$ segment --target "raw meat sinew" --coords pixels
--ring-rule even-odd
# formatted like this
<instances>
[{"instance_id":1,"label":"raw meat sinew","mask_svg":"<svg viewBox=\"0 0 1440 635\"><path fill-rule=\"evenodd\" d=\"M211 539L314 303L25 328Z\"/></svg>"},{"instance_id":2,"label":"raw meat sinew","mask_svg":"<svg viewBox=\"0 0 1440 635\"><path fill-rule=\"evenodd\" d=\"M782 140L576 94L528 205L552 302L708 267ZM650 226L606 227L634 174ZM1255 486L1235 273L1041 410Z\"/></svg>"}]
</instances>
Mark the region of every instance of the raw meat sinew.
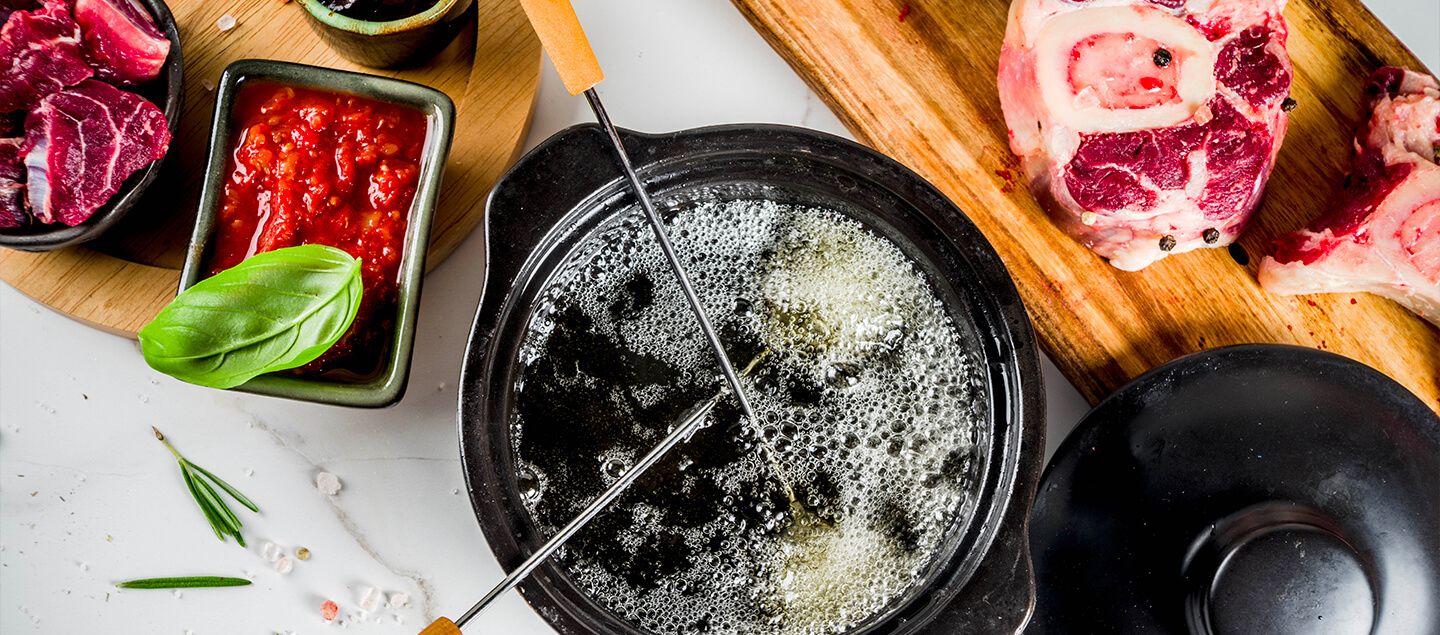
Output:
<instances>
[{"instance_id":1,"label":"raw meat sinew","mask_svg":"<svg viewBox=\"0 0 1440 635\"><path fill-rule=\"evenodd\" d=\"M33 215L43 223L61 222L74 226L87 219L117 191L126 178L165 154L170 138L165 118L157 107L139 96L94 80L85 80L76 86L46 97L27 117L24 148L29 201Z\"/></svg>"},{"instance_id":2,"label":"raw meat sinew","mask_svg":"<svg viewBox=\"0 0 1440 635\"><path fill-rule=\"evenodd\" d=\"M1388 66L1376 71L1366 89L1374 114L1357 133L1352 170L1337 201L1327 213L1302 230L1278 238L1275 256L1265 258L1259 268L1259 281L1264 289L1279 294L1370 292L1394 300L1440 327L1440 164L1440 83L1433 77Z\"/></svg>"},{"instance_id":3,"label":"raw meat sinew","mask_svg":"<svg viewBox=\"0 0 1440 635\"><path fill-rule=\"evenodd\" d=\"M93 76L93 71L86 64L81 51L81 32L63 0L52 0L35 11L14 11L0 28L0 113L30 109L43 97Z\"/></svg>"},{"instance_id":4,"label":"raw meat sinew","mask_svg":"<svg viewBox=\"0 0 1440 635\"><path fill-rule=\"evenodd\" d=\"M1021 157L1033 193L1059 227L1120 269L1136 271L1167 255L1233 243L1257 207L1287 126L1286 101L1292 74L1285 46L1287 30L1281 13L1285 0L1077 0L1014 0L1000 57L998 86L1012 150Z\"/></svg>"},{"instance_id":5,"label":"raw meat sinew","mask_svg":"<svg viewBox=\"0 0 1440 635\"><path fill-rule=\"evenodd\" d=\"M148 12L134 0L75 0L75 19L84 30L84 52L98 78L117 85L139 84L158 77L169 54L170 42L156 26Z\"/></svg>"}]
</instances>

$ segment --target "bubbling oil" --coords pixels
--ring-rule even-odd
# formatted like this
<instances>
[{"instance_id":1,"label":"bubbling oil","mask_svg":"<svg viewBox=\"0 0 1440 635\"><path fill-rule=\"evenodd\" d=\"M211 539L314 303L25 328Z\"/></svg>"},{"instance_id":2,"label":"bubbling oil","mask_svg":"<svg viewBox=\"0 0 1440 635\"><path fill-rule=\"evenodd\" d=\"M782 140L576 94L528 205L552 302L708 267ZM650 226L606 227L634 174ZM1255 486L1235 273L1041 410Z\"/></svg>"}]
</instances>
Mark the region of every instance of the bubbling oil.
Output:
<instances>
[{"instance_id":1,"label":"bubbling oil","mask_svg":"<svg viewBox=\"0 0 1440 635\"><path fill-rule=\"evenodd\" d=\"M756 200L700 203L674 212L668 231L734 363L742 367L763 351L770 351L744 383L759 421L744 421L728 397L713 410L706 426L677 448L556 555L574 582L613 613L647 632L837 634L874 617L923 580L952 529L967 521L984 451L982 419L988 406L974 350L916 266L893 243L838 212ZM577 250L541 294L521 348L511 432L522 498L543 534L553 534L664 436L685 410L722 389L717 366L642 216L620 214ZM792 485L805 513L796 513L773 470Z\"/></svg>"}]
</instances>

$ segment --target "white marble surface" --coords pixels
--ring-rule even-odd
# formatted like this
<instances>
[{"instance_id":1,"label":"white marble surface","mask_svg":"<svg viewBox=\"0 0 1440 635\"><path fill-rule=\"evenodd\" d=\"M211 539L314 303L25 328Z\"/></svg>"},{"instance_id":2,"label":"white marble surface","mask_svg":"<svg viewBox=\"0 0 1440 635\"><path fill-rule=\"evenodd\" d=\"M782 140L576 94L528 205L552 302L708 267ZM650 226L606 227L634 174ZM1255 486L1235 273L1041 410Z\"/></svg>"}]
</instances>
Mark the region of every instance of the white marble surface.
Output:
<instances>
[{"instance_id":1,"label":"white marble surface","mask_svg":"<svg viewBox=\"0 0 1440 635\"><path fill-rule=\"evenodd\" d=\"M192 387L149 370L132 341L90 330L0 284L0 633L316 633L335 628L356 633L414 633L438 615L457 615L501 577L464 495L455 428L456 385L463 346L480 289L481 241L477 233L427 279L409 393L395 409L364 411L310 405ZM786 122L845 135L839 123L725 0L579 0L576 6L609 77L600 87L613 119L622 125L650 132L732 122ZM151 424L166 432L183 454L230 481L260 505L260 515L242 512L249 548L216 541L178 478L176 464L149 431ZM1440 5L1433 0L1370 0L1380 17L1433 68L1440 68ZM569 97L547 65L529 146L568 125L591 118L582 100ZM252 577L256 584L245 588L118 592L112 584L132 577L215 574ZM547 633L551 630L514 594L469 628L470 632ZM1085 412L1080 396L1048 364L1051 447ZM275 541L291 556L302 545L315 555L282 576L260 554L266 541ZM371 587L410 595L410 606L365 613L358 609L363 592ZM322 469L338 475L345 486L333 497L318 492L313 479ZM328 598L341 606L340 621L327 627L319 616L319 605Z\"/></svg>"}]
</instances>

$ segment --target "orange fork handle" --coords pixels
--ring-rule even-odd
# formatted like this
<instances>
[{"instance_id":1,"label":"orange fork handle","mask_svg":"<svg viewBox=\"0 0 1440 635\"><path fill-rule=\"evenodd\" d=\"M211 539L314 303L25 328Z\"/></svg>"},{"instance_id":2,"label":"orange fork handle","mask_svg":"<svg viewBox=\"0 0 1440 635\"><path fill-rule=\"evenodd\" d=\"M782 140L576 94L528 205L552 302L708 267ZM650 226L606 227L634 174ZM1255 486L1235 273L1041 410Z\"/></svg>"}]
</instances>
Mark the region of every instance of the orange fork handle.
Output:
<instances>
[{"instance_id":1,"label":"orange fork handle","mask_svg":"<svg viewBox=\"0 0 1440 635\"><path fill-rule=\"evenodd\" d=\"M549 55L567 89L572 96L580 94L602 81L604 75L569 0L520 0L523 9Z\"/></svg>"},{"instance_id":2,"label":"orange fork handle","mask_svg":"<svg viewBox=\"0 0 1440 635\"><path fill-rule=\"evenodd\" d=\"M461 635L460 629L449 619L444 617L440 617L423 630L419 635Z\"/></svg>"}]
</instances>

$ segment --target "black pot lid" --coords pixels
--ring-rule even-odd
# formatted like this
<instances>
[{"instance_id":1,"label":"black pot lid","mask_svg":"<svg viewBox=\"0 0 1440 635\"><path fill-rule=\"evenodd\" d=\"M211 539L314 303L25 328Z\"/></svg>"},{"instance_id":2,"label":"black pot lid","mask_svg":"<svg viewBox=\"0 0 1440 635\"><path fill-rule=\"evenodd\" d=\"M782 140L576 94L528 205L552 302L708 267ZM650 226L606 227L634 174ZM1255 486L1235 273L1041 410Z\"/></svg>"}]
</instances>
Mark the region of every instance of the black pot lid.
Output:
<instances>
[{"instance_id":1,"label":"black pot lid","mask_svg":"<svg viewBox=\"0 0 1440 635\"><path fill-rule=\"evenodd\" d=\"M1440 634L1440 418L1407 389L1370 367L1337 355L1299 347L1275 345L1242 345L1200 352L1162 365L1126 385L1091 411L1063 443L1044 474L1032 514L1030 535L1039 595L1029 633L1358 634Z\"/></svg>"}]
</instances>

